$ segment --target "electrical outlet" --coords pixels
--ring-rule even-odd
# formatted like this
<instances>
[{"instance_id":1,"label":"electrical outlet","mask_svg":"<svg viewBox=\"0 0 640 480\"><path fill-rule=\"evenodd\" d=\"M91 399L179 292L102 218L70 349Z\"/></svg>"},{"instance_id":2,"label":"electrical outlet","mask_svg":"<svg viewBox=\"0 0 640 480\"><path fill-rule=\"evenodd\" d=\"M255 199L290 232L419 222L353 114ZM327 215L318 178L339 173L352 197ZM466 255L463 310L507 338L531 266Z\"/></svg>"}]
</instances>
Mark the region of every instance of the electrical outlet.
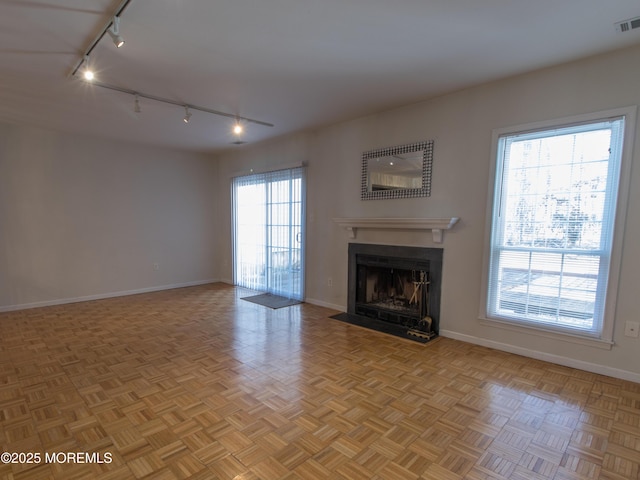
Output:
<instances>
[{"instance_id":1,"label":"electrical outlet","mask_svg":"<svg viewBox=\"0 0 640 480\"><path fill-rule=\"evenodd\" d=\"M624 335L628 337L637 338L638 338L640 329L640 323L629 321L625 323L625 328Z\"/></svg>"},{"instance_id":2,"label":"electrical outlet","mask_svg":"<svg viewBox=\"0 0 640 480\"><path fill-rule=\"evenodd\" d=\"M153 269L156 271L157 271L161 268L160 267L158 263L154 263L153 265Z\"/></svg>"},{"instance_id":3,"label":"electrical outlet","mask_svg":"<svg viewBox=\"0 0 640 480\"><path fill-rule=\"evenodd\" d=\"M332 287L333 286L333 282L331 277L328 277L327 283L328 287Z\"/></svg>"}]
</instances>

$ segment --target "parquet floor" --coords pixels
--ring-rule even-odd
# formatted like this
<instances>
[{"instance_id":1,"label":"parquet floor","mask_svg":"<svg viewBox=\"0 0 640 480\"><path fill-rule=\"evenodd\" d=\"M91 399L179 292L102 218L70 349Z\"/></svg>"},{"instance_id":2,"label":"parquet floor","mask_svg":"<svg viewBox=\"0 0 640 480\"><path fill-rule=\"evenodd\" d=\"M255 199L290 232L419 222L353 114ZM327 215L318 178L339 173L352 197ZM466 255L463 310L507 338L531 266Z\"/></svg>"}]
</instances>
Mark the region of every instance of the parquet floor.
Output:
<instances>
[{"instance_id":1,"label":"parquet floor","mask_svg":"<svg viewBox=\"0 0 640 480\"><path fill-rule=\"evenodd\" d=\"M2 451L40 453L39 463L0 463L1 479L222 479L226 480L317 479L453 480L458 479L640 479L640 385L441 338L424 345L356 327L328 318L335 311L304 304L274 311L239 299L250 293L220 284L0 314L0 446Z\"/></svg>"}]
</instances>

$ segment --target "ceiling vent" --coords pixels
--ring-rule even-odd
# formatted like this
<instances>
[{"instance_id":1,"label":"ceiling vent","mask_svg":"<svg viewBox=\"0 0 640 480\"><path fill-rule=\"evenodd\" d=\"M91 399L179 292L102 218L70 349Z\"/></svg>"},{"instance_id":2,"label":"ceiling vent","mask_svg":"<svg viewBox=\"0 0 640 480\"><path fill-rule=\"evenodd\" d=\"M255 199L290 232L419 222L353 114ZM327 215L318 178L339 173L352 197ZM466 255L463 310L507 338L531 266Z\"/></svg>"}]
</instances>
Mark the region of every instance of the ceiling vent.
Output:
<instances>
[{"instance_id":1,"label":"ceiling vent","mask_svg":"<svg viewBox=\"0 0 640 480\"><path fill-rule=\"evenodd\" d=\"M637 18L630 19L615 23L615 27L617 32L622 33L630 31L634 29L640 28L640 17L635 17Z\"/></svg>"}]
</instances>

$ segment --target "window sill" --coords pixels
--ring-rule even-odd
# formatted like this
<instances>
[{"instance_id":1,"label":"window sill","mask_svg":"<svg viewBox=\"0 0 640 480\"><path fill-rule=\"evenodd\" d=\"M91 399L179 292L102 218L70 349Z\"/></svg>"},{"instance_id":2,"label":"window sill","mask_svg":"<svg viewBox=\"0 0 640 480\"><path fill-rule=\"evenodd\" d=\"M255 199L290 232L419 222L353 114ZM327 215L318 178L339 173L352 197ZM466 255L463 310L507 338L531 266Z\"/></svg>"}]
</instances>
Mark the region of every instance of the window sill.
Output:
<instances>
[{"instance_id":1,"label":"window sill","mask_svg":"<svg viewBox=\"0 0 640 480\"><path fill-rule=\"evenodd\" d=\"M547 329L542 326L536 327L518 324L504 320L482 317L478 318L481 324L490 327L531 335L587 346L607 350L611 350L614 344L612 341L577 335L553 329Z\"/></svg>"}]
</instances>

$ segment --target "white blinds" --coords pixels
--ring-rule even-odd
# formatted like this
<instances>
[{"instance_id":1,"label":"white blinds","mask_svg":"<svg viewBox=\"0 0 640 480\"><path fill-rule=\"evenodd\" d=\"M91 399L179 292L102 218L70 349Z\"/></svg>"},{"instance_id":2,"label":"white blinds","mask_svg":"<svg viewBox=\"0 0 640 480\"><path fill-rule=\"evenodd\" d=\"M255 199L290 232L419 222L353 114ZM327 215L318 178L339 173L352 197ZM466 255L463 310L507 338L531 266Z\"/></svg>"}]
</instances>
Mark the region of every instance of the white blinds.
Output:
<instances>
[{"instance_id":1,"label":"white blinds","mask_svg":"<svg viewBox=\"0 0 640 480\"><path fill-rule=\"evenodd\" d=\"M487 310L488 316L598 336L601 332L610 262L620 169L624 122L623 117L590 123L499 137L492 231Z\"/></svg>"},{"instance_id":2,"label":"white blinds","mask_svg":"<svg viewBox=\"0 0 640 480\"><path fill-rule=\"evenodd\" d=\"M304 227L304 205L305 193L303 168L290 169L239 177L233 179L234 267L234 280L237 285L256 290L263 291L301 300L304 295Z\"/></svg>"}]
</instances>

